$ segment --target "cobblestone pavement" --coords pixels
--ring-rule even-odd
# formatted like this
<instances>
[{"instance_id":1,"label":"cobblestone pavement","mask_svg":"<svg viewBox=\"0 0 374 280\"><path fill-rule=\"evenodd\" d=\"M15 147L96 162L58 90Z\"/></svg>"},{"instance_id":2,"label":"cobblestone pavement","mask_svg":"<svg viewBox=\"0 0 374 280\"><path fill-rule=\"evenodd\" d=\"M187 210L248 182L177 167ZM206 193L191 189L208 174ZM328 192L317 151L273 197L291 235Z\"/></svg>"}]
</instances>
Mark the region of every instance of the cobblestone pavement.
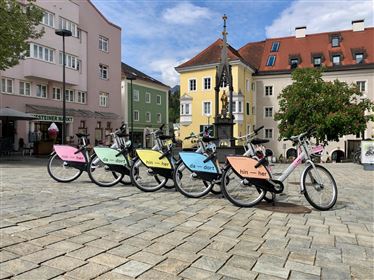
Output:
<instances>
[{"instance_id":1,"label":"cobblestone pavement","mask_svg":"<svg viewBox=\"0 0 374 280\"><path fill-rule=\"evenodd\" d=\"M333 210L325 212L313 211L307 214L292 214L269 211L256 208L237 208L224 199L212 194L200 199L188 199L173 190L162 190L155 193L144 193L133 187L119 185L111 188L101 188L89 182L87 174L83 174L77 181L67 184L58 183L49 178L46 167L38 164L32 166L2 163L0 167L1 177L0 278L27 279L202 279L374 279L373 218L374 172L363 171L361 166L350 164L330 164L325 166L335 175L338 185L339 195L337 204ZM286 183L285 194L278 199L309 207L304 197L299 194L297 184L301 170L296 170Z\"/></svg>"}]
</instances>

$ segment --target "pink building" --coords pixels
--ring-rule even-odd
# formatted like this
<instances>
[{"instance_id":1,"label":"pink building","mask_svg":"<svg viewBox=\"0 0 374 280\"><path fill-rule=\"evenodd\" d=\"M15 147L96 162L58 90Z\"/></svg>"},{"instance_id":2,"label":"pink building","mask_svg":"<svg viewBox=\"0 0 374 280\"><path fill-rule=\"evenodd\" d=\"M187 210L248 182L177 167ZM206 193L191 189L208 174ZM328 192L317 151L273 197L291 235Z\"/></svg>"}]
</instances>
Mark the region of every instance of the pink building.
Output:
<instances>
[{"instance_id":1,"label":"pink building","mask_svg":"<svg viewBox=\"0 0 374 280\"><path fill-rule=\"evenodd\" d=\"M38 119L30 122L24 121L1 123L0 135L4 140L5 136L14 143L14 148L18 149L18 139L23 138L25 143L34 142L42 143L48 139L47 129L53 121L60 129L61 138L62 112L62 37L55 35L55 30L62 28L72 31L73 36L65 39L66 52L66 96L67 136L72 137L77 132L87 132L91 143L104 142L106 132L118 127L121 121L121 28L108 21L89 0L38 1L35 3L45 11L40 27L46 31L42 38L30 42L30 55L16 66L5 71L0 71L0 108L7 107L32 114Z\"/></svg>"}]
</instances>

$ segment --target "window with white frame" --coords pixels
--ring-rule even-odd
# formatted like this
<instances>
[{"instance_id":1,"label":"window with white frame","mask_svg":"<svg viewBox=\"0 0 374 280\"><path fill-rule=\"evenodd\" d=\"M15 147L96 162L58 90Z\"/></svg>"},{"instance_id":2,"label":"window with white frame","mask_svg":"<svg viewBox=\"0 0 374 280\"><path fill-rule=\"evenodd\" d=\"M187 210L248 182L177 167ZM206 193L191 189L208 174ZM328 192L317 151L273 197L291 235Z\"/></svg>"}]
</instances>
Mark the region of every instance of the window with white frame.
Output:
<instances>
[{"instance_id":1,"label":"window with white frame","mask_svg":"<svg viewBox=\"0 0 374 280\"><path fill-rule=\"evenodd\" d=\"M196 91L197 87L196 86L196 79L190 79L189 82L189 91Z\"/></svg>"},{"instance_id":2,"label":"window with white frame","mask_svg":"<svg viewBox=\"0 0 374 280\"><path fill-rule=\"evenodd\" d=\"M20 81L19 88L19 94L21 95L30 96L31 94L31 84L28 82Z\"/></svg>"},{"instance_id":3,"label":"window with white frame","mask_svg":"<svg viewBox=\"0 0 374 280\"><path fill-rule=\"evenodd\" d=\"M139 90L133 90L133 101L139 101Z\"/></svg>"},{"instance_id":4,"label":"window with white frame","mask_svg":"<svg viewBox=\"0 0 374 280\"><path fill-rule=\"evenodd\" d=\"M151 94L152 93L146 92L145 97L145 102L147 103L151 103Z\"/></svg>"},{"instance_id":5,"label":"window with white frame","mask_svg":"<svg viewBox=\"0 0 374 280\"><path fill-rule=\"evenodd\" d=\"M101 64L99 65L100 75L99 75L101 79L103 79L107 80L108 78L109 67L105 65Z\"/></svg>"},{"instance_id":6,"label":"window with white frame","mask_svg":"<svg viewBox=\"0 0 374 280\"><path fill-rule=\"evenodd\" d=\"M47 85L37 84L36 87L36 97L43 98L47 98Z\"/></svg>"},{"instance_id":7,"label":"window with white frame","mask_svg":"<svg viewBox=\"0 0 374 280\"><path fill-rule=\"evenodd\" d=\"M264 132L264 138L268 139L272 139L273 137L273 129L269 128L271 129L267 128L269 129L265 129Z\"/></svg>"},{"instance_id":8,"label":"window with white frame","mask_svg":"<svg viewBox=\"0 0 374 280\"><path fill-rule=\"evenodd\" d=\"M209 101L205 101L207 102L203 102L203 114L204 116L211 115L211 102Z\"/></svg>"},{"instance_id":9,"label":"window with white frame","mask_svg":"<svg viewBox=\"0 0 374 280\"><path fill-rule=\"evenodd\" d=\"M77 103L85 104L86 103L86 99L87 93L82 91L77 91Z\"/></svg>"},{"instance_id":10,"label":"window with white frame","mask_svg":"<svg viewBox=\"0 0 374 280\"><path fill-rule=\"evenodd\" d=\"M13 93L13 81L12 79L2 78L1 81L1 92L6 93Z\"/></svg>"},{"instance_id":11,"label":"window with white frame","mask_svg":"<svg viewBox=\"0 0 374 280\"><path fill-rule=\"evenodd\" d=\"M99 50L106 52L108 52L108 48L109 42L108 38L102 37L104 36L99 36Z\"/></svg>"},{"instance_id":12,"label":"window with white frame","mask_svg":"<svg viewBox=\"0 0 374 280\"><path fill-rule=\"evenodd\" d=\"M156 97L156 101L157 105L161 105L161 95L157 95Z\"/></svg>"},{"instance_id":13,"label":"window with white frame","mask_svg":"<svg viewBox=\"0 0 374 280\"><path fill-rule=\"evenodd\" d=\"M356 84L360 92L366 92L367 88L366 87L366 81L357 81Z\"/></svg>"},{"instance_id":14,"label":"window with white frame","mask_svg":"<svg viewBox=\"0 0 374 280\"><path fill-rule=\"evenodd\" d=\"M59 29L66 29L72 32L72 36L77 37L78 37L78 31L77 24L76 24L73 22L64 18L60 17L59 20Z\"/></svg>"},{"instance_id":15,"label":"window with white frame","mask_svg":"<svg viewBox=\"0 0 374 280\"><path fill-rule=\"evenodd\" d=\"M134 111L133 113L134 121L139 121L139 111L135 110Z\"/></svg>"},{"instance_id":16,"label":"window with white frame","mask_svg":"<svg viewBox=\"0 0 374 280\"><path fill-rule=\"evenodd\" d=\"M57 100L61 100L62 98L61 92L61 88L54 87L52 93L52 99Z\"/></svg>"},{"instance_id":17,"label":"window with white frame","mask_svg":"<svg viewBox=\"0 0 374 280\"><path fill-rule=\"evenodd\" d=\"M54 50L50 48L39 45L34 43L30 43L30 50L29 57L44 61L49 62L54 62Z\"/></svg>"},{"instance_id":18,"label":"window with white frame","mask_svg":"<svg viewBox=\"0 0 374 280\"><path fill-rule=\"evenodd\" d=\"M108 101L109 97L109 94L104 92L100 92L99 97L99 106L104 107L108 107L109 99Z\"/></svg>"},{"instance_id":19,"label":"window with white frame","mask_svg":"<svg viewBox=\"0 0 374 280\"><path fill-rule=\"evenodd\" d=\"M47 11L43 11L43 15L41 23L45 25L53 28L54 26L54 14Z\"/></svg>"},{"instance_id":20,"label":"window with white frame","mask_svg":"<svg viewBox=\"0 0 374 280\"><path fill-rule=\"evenodd\" d=\"M66 89L65 92L65 100L68 102L75 102L75 91L71 89Z\"/></svg>"},{"instance_id":21,"label":"window with white frame","mask_svg":"<svg viewBox=\"0 0 374 280\"><path fill-rule=\"evenodd\" d=\"M238 101L238 108L237 112L240 113L244 112L243 111L243 109L242 106L243 106L242 103L243 105L242 101Z\"/></svg>"},{"instance_id":22,"label":"window with white frame","mask_svg":"<svg viewBox=\"0 0 374 280\"><path fill-rule=\"evenodd\" d=\"M157 123L161 123L162 121L162 117L161 113L157 113Z\"/></svg>"},{"instance_id":23,"label":"window with white frame","mask_svg":"<svg viewBox=\"0 0 374 280\"><path fill-rule=\"evenodd\" d=\"M65 52L65 65L66 67L71 69L78 70L80 69L80 63L79 58L73 55L67 54ZM59 54L59 64L62 65L63 63L63 54L61 51Z\"/></svg>"},{"instance_id":24,"label":"window with white frame","mask_svg":"<svg viewBox=\"0 0 374 280\"><path fill-rule=\"evenodd\" d=\"M146 118L146 122L151 122L151 113L150 112L146 112L145 116Z\"/></svg>"},{"instance_id":25,"label":"window with white frame","mask_svg":"<svg viewBox=\"0 0 374 280\"><path fill-rule=\"evenodd\" d=\"M207 77L203 78L203 86L204 90L210 90L211 88L211 79L210 77Z\"/></svg>"},{"instance_id":26,"label":"window with white frame","mask_svg":"<svg viewBox=\"0 0 374 280\"><path fill-rule=\"evenodd\" d=\"M238 112L236 110L236 101L233 101L231 109L233 113L234 113ZM229 103L229 109L230 107L230 101Z\"/></svg>"},{"instance_id":27,"label":"window with white frame","mask_svg":"<svg viewBox=\"0 0 374 280\"><path fill-rule=\"evenodd\" d=\"M264 116L267 117L273 117L273 107L264 107Z\"/></svg>"},{"instance_id":28,"label":"window with white frame","mask_svg":"<svg viewBox=\"0 0 374 280\"><path fill-rule=\"evenodd\" d=\"M181 115L190 115L190 104L181 104Z\"/></svg>"},{"instance_id":29,"label":"window with white frame","mask_svg":"<svg viewBox=\"0 0 374 280\"><path fill-rule=\"evenodd\" d=\"M273 86L265 86L265 96L272 96L273 94Z\"/></svg>"},{"instance_id":30,"label":"window with white frame","mask_svg":"<svg viewBox=\"0 0 374 280\"><path fill-rule=\"evenodd\" d=\"M335 54L337 55L332 55L332 61L333 65L340 65L341 63L341 55L339 54Z\"/></svg>"}]
</instances>

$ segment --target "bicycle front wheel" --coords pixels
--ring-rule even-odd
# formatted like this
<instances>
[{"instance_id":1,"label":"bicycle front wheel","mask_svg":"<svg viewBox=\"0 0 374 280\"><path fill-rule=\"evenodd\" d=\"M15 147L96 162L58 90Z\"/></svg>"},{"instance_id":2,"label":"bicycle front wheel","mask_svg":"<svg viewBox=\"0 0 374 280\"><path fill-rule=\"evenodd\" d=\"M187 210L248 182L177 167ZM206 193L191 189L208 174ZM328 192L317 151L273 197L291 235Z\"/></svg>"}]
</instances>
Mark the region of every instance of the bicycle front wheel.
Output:
<instances>
[{"instance_id":1,"label":"bicycle front wheel","mask_svg":"<svg viewBox=\"0 0 374 280\"><path fill-rule=\"evenodd\" d=\"M47 169L49 174L52 178L58 182L64 182L64 183L73 181L77 179L82 173L83 171L69 165L69 162L67 162L63 160L55 153L49 158Z\"/></svg>"},{"instance_id":2,"label":"bicycle front wheel","mask_svg":"<svg viewBox=\"0 0 374 280\"><path fill-rule=\"evenodd\" d=\"M176 188L178 191L187 197L194 198L198 198L203 196L207 194L213 188L213 184L202 180L199 178L197 178L197 175L186 167L182 161L177 167L174 173L174 180Z\"/></svg>"},{"instance_id":3,"label":"bicycle front wheel","mask_svg":"<svg viewBox=\"0 0 374 280\"><path fill-rule=\"evenodd\" d=\"M307 201L315 208L319 210L324 211L331 209L335 204L337 200L337 188L336 183L333 177L329 171L324 167L316 164L314 169L312 165L309 165L304 171L301 183L304 190L304 195Z\"/></svg>"},{"instance_id":4,"label":"bicycle front wheel","mask_svg":"<svg viewBox=\"0 0 374 280\"><path fill-rule=\"evenodd\" d=\"M109 187L113 186L123 179L124 174L110 170L109 166L107 165L103 162L95 155L90 158L91 159L89 163L88 174L92 182L96 184L101 187Z\"/></svg>"},{"instance_id":5,"label":"bicycle front wheel","mask_svg":"<svg viewBox=\"0 0 374 280\"><path fill-rule=\"evenodd\" d=\"M260 202L264 198L265 194L264 190L253 185L248 183L245 183L245 179L243 179L239 176L233 171L232 167L228 167L224 172L222 176L221 186L222 191L225 197L232 203L237 206L242 207L252 207Z\"/></svg>"},{"instance_id":6,"label":"bicycle front wheel","mask_svg":"<svg viewBox=\"0 0 374 280\"><path fill-rule=\"evenodd\" d=\"M156 191L160 189L166 184L167 180L167 178L155 174L153 170L144 165L140 159L139 159L134 162L134 163L131 169L130 175L133 183L134 183L136 187L145 192L152 192Z\"/></svg>"}]
</instances>

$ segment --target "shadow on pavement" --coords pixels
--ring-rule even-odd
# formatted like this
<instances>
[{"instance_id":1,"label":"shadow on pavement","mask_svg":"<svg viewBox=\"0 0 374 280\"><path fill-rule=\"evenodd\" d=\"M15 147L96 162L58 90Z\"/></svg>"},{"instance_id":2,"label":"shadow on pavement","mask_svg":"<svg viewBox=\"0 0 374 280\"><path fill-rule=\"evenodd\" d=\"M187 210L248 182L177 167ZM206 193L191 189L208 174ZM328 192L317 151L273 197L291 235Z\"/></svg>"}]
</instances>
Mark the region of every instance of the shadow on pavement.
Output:
<instances>
[{"instance_id":1,"label":"shadow on pavement","mask_svg":"<svg viewBox=\"0 0 374 280\"><path fill-rule=\"evenodd\" d=\"M304 206L291 203L279 202L275 202L274 205L271 203L266 202L262 202L257 205L254 207L264 210L268 210L268 211L284 213L293 214L303 214L312 212L312 210Z\"/></svg>"}]
</instances>

